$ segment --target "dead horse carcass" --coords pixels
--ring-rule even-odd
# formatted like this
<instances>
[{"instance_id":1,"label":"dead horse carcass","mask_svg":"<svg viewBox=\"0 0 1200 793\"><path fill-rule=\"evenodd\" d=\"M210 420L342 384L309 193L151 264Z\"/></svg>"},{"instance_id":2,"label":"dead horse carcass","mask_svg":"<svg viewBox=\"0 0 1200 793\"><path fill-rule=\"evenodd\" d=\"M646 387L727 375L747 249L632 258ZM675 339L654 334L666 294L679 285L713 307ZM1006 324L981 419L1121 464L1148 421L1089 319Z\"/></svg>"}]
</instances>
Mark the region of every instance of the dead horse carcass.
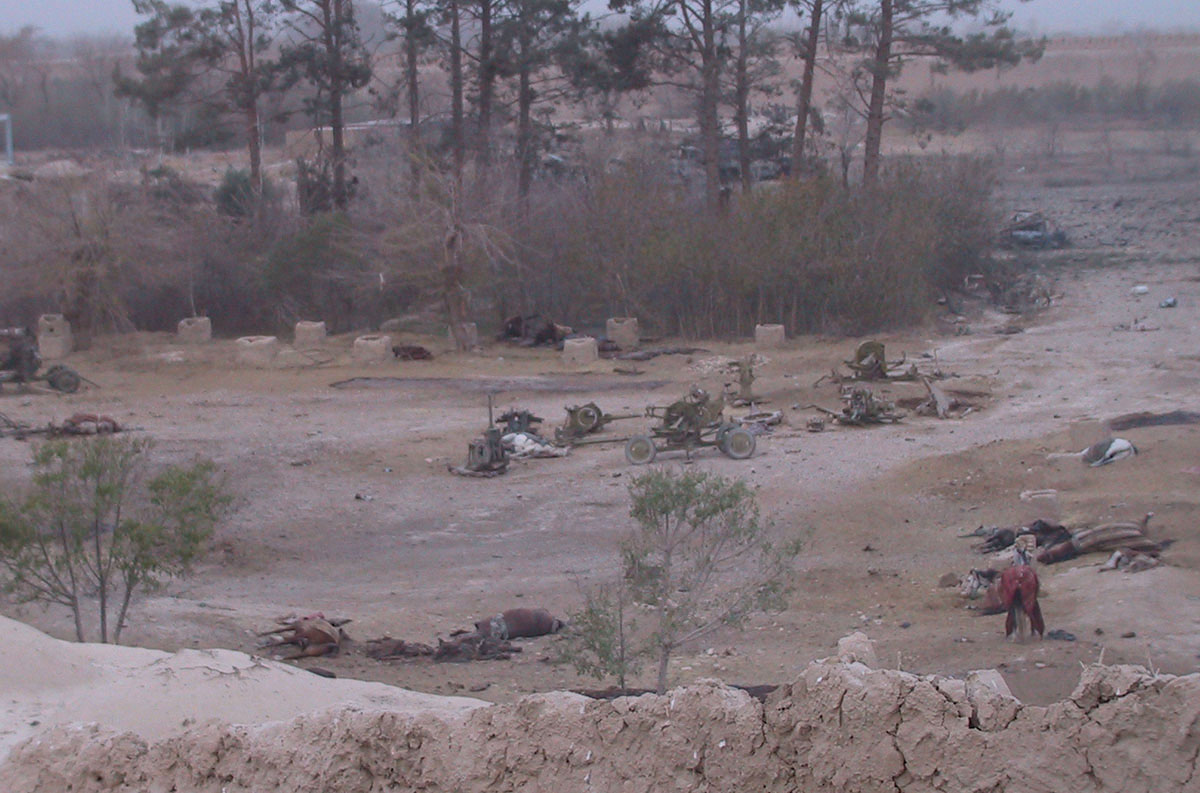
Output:
<instances>
[{"instance_id":1,"label":"dead horse carcass","mask_svg":"<svg viewBox=\"0 0 1200 793\"><path fill-rule=\"evenodd\" d=\"M556 633L563 629L565 623L551 615L545 608L517 608L507 610L495 616L475 623L476 632L483 636L504 640L516 638L536 637Z\"/></svg>"}]
</instances>

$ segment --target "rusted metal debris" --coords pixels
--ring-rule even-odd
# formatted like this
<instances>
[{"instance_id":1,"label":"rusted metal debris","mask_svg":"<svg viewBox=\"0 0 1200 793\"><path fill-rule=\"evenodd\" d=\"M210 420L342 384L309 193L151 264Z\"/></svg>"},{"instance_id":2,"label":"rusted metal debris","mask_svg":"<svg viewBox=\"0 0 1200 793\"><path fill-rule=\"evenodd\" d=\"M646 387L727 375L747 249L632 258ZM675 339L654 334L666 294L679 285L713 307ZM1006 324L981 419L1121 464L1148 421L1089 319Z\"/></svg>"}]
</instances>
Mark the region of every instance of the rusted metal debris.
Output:
<instances>
[{"instance_id":1,"label":"rusted metal debris","mask_svg":"<svg viewBox=\"0 0 1200 793\"><path fill-rule=\"evenodd\" d=\"M0 437L12 437L19 440L36 435L53 438L113 434L130 430L111 416L87 413L76 413L66 419L60 424L49 422L45 427L34 427L14 420L0 412Z\"/></svg>"},{"instance_id":2,"label":"rusted metal debris","mask_svg":"<svg viewBox=\"0 0 1200 793\"><path fill-rule=\"evenodd\" d=\"M812 404L805 407L818 410L834 419L837 423L848 426L862 426L885 423L893 423L902 419L904 414L897 411L894 403L876 399L872 391L865 386L844 387L841 399L846 403L840 413Z\"/></svg>"},{"instance_id":3,"label":"rusted metal debris","mask_svg":"<svg viewBox=\"0 0 1200 793\"><path fill-rule=\"evenodd\" d=\"M477 477L492 477L504 474L508 468L509 458L502 441L503 432L495 423L493 417L493 396L488 394L488 412L489 424L482 436L469 442L467 460L464 466L458 467L447 464L448 471L462 476Z\"/></svg>"},{"instance_id":4,"label":"rusted metal debris","mask_svg":"<svg viewBox=\"0 0 1200 793\"><path fill-rule=\"evenodd\" d=\"M1042 212L1034 210L1019 210L1013 214L1008 224L1000 232L1000 243L1008 247L1019 246L1035 248L1061 248L1069 245L1068 237L1062 230L1052 228L1049 220Z\"/></svg>"},{"instance_id":5,"label":"rusted metal debris","mask_svg":"<svg viewBox=\"0 0 1200 793\"><path fill-rule=\"evenodd\" d=\"M894 379L915 379L917 375L915 363L906 370L902 370L908 358L904 354L899 361L887 361L885 345L881 342L872 340L860 344L856 349L853 360L843 361L852 371L854 380L876 381Z\"/></svg>"},{"instance_id":6,"label":"rusted metal debris","mask_svg":"<svg viewBox=\"0 0 1200 793\"><path fill-rule=\"evenodd\" d=\"M8 354L0 359L0 386L4 383L15 383L21 385L27 385L44 382L49 388L62 393L76 393L84 379L74 370L63 364L52 365L44 372L39 373L42 361L35 336L29 329L19 328L0 328L0 339L7 339L9 346Z\"/></svg>"}]
</instances>

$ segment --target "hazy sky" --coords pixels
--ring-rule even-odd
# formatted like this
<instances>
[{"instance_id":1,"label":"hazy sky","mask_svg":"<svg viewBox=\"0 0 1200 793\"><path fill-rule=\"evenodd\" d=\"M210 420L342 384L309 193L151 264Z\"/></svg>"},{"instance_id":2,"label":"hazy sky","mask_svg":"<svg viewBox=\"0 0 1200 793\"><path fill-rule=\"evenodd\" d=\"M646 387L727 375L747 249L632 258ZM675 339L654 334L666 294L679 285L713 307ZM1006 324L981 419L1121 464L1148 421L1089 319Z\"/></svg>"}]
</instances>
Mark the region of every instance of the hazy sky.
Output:
<instances>
[{"instance_id":1,"label":"hazy sky","mask_svg":"<svg viewBox=\"0 0 1200 793\"><path fill-rule=\"evenodd\" d=\"M1001 0L1015 11L1014 20L1019 27L1041 34L1073 30L1092 33L1141 28L1165 29L1183 27L1200 30L1200 0L1051 0L1035 0L1022 4L1014 0ZM137 19L128 0L0 0L0 32L12 32L26 25L33 25L52 35L92 33L130 32Z\"/></svg>"}]
</instances>

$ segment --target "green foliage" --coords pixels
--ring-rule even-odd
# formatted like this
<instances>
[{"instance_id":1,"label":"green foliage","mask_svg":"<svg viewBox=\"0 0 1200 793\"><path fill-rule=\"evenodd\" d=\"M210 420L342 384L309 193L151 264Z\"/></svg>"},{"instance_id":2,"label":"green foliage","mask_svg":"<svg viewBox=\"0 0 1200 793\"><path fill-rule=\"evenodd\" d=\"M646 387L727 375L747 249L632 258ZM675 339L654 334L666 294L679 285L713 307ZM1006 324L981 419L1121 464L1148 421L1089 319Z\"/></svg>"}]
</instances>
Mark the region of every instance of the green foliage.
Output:
<instances>
[{"instance_id":1,"label":"green foliage","mask_svg":"<svg viewBox=\"0 0 1200 793\"><path fill-rule=\"evenodd\" d=\"M790 577L790 564L799 550L798 543L779 549L771 543L753 491L744 481L725 478L697 470L677 474L662 468L634 478L628 486L632 501L631 515L638 524L621 548L627 568L655 572L635 577L630 589L634 599L651 607L655 620L650 642L658 661L658 691L666 690L668 657L681 645L707 634L723 624L738 624L752 612L782 608Z\"/></svg>"},{"instance_id":2,"label":"green foliage","mask_svg":"<svg viewBox=\"0 0 1200 793\"><path fill-rule=\"evenodd\" d=\"M585 603L581 610L570 615L569 628L560 660L570 662L578 673L601 679L607 676L615 677L619 688L626 689L628 676L639 672L644 648L637 648L634 639L638 626L629 611L633 605L629 588L623 582L609 586L601 587L585 593Z\"/></svg>"},{"instance_id":3,"label":"green foliage","mask_svg":"<svg viewBox=\"0 0 1200 793\"><path fill-rule=\"evenodd\" d=\"M118 642L134 592L160 587L167 579L188 573L230 499L212 461L169 467L145 481L149 444L148 440L101 437L87 440L49 442L34 449L32 486L24 498L0 500L0 568L6 572L5 588L23 600L60 604L73 610L77 641L85 640L84 613L89 598L97 598L100 640L110 640L110 615L115 605L117 612L111 641Z\"/></svg>"},{"instance_id":4,"label":"green foliage","mask_svg":"<svg viewBox=\"0 0 1200 793\"><path fill-rule=\"evenodd\" d=\"M214 192L214 200L218 213L231 218L240 218L250 215L253 211L256 198L254 189L249 172L245 170L231 168L226 170L221 182Z\"/></svg>"},{"instance_id":5,"label":"green foliage","mask_svg":"<svg viewBox=\"0 0 1200 793\"><path fill-rule=\"evenodd\" d=\"M370 55L362 41L352 0L279 0L286 25L294 34L281 49L280 63L290 83L302 77L317 90L318 98L310 101L310 109L317 123L328 123L331 119L324 113L324 97L363 87L370 81L372 74Z\"/></svg>"},{"instance_id":6,"label":"green foliage","mask_svg":"<svg viewBox=\"0 0 1200 793\"><path fill-rule=\"evenodd\" d=\"M300 157L296 160L297 170L297 190L300 209L303 214L308 215L331 212L334 208L333 201L333 182L328 160L323 160L318 163L312 163Z\"/></svg>"}]
</instances>

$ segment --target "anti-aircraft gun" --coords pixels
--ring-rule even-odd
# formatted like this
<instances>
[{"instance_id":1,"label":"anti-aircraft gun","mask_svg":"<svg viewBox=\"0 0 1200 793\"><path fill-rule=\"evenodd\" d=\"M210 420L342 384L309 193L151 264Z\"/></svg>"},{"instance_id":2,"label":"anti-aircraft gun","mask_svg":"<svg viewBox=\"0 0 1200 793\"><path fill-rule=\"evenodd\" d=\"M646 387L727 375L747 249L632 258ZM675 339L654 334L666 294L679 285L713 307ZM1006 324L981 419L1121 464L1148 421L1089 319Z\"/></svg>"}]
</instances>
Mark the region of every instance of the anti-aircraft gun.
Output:
<instances>
[{"instance_id":1,"label":"anti-aircraft gun","mask_svg":"<svg viewBox=\"0 0 1200 793\"><path fill-rule=\"evenodd\" d=\"M28 384L39 381L45 382L51 389L64 393L73 393L77 391L82 380L79 374L69 367L61 364L55 364L39 375L42 362L35 336L29 329L18 327L0 328L0 339L8 340L8 353L0 364L0 384L7 383Z\"/></svg>"}]
</instances>

